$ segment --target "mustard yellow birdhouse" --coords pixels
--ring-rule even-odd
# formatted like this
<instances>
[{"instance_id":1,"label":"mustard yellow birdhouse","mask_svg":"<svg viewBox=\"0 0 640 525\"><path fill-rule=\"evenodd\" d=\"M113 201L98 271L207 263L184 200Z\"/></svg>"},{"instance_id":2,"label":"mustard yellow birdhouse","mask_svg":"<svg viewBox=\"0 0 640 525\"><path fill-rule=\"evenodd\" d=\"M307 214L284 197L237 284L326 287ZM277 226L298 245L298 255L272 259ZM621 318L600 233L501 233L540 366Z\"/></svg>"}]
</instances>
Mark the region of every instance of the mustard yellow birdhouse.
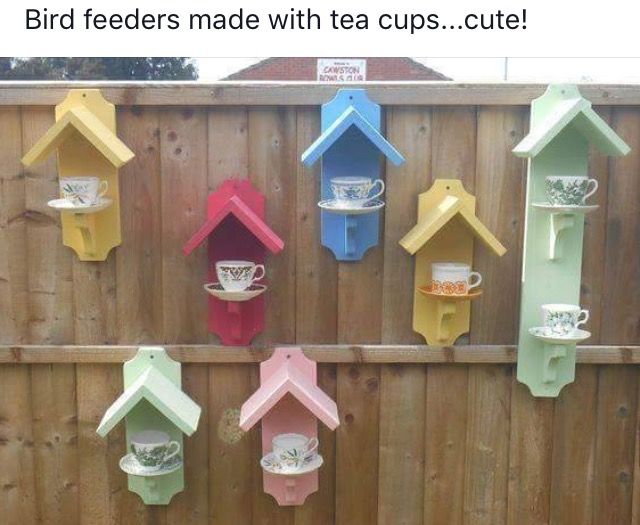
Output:
<instances>
[{"instance_id":1,"label":"mustard yellow birdhouse","mask_svg":"<svg viewBox=\"0 0 640 525\"><path fill-rule=\"evenodd\" d=\"M56 149L58 160L58 174L60 182L60 198L49 201L47 205L61 212L63 243L75 250L81 261L104 261L110 250L121 243L120 209L119 204L118 169L134 157L133 153L116 135L115 106L104 99L99 90L89 89L70 90L66 99L55 108L56 122L40 139L22 159L23 165L28 166L41 162Z\"/></svg>"},{"instance_id":2,"label":"mustard yellow birdhouse","mask_svg":"<svg viewBox=\"0 0 640 525\"><path fill-rule=\"evenodd\" d=\"M429 191L419 195L418 222L400 241L400 245L409 253L416 256L413 325L414 331L421 334L430 345L451 345L461 335L469 331L470 313L470 301L481 295L481 276L473 271L473 243L474 237L479 239L497 255L502 256L507 250L475 215L475 197L467 193L459 180L437 179Z\"/></svg>"}]
</instances>

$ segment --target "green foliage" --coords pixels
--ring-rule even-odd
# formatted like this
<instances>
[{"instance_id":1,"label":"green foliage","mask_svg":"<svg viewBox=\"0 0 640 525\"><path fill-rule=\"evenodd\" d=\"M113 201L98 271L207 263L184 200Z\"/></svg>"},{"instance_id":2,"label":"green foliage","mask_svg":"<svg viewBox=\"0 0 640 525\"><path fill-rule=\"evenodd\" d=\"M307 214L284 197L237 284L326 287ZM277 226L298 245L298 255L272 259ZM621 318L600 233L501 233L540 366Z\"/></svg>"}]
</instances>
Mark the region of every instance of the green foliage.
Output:
<instances>
[{"instance_id":1,"label":"green foliage","mask_svg":"<svg viewBox=\"0 0 640 525\"><path fill-rule=\"evenodd\" d=\"M93 58L73 57L52 58L46 57L16 58L0 58L0 80L196 80L198 76L197 68L190 58L180 57L133 57L129 58L109 57L97 57Z\"/></svg>"}]
</instances>

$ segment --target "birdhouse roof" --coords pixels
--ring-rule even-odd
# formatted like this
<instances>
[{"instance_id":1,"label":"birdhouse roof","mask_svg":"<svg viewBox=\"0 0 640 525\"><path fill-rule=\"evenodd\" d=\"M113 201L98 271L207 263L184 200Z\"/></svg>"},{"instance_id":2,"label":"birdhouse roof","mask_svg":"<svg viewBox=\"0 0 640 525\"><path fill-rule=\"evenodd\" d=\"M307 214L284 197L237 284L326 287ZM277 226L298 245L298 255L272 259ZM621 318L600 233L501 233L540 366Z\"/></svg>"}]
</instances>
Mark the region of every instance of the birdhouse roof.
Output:
<instances>
[{"instance_id":1,"label":"birdhouse roof","mask_svg":"<svg viewBox=\"0 0 640 525\"><path fill-rule=\"evenodd\" d=\"M249 399L242 405L240 419L240 427L247 432L251 428L271 410L286 394L290 394L333 431L339 424L337 406L335 402L290 361L285 361L275 373L271 375Z\"/></svg>"},{"instance_id":2,"label":"birdhouse roof","mask_svg":"<svg viewBox=\"0 0 640 525\"><path fill-rule=\"evenodd\" d=\"M141 400L145 399L183 432L190 436L197 428L201 408L190 398L153 366L151 366L107 409L97 430L98 434L103 437L111 431L117 423L121 421Z\"/></svg>"},{"instance_id":3,"label":"birdhouse roof","mask_svg":"<svg viewBox=\"0 0 640 525\"><path fill-rule=\"evenodd\" d=\"M245 204L241 198L236 195L232 195L215 211L183 247L183 254L188 255L204 241L220 224L230 213L234 216L267 248L274 254L282 250L284 246L284 242L250 207Z\"/></svg>"},{"instance_id":4,"label":"birdhouse roof","mask_svg":"<svg viewBox=\"0 0 640 525\"><path fill-rule=\"evenodd\" d=\"M55 149L59 147L64 141L74 133L78 133L98 150L114 167L119 168L134 157L134 153L97 117L85 107L79 106L68 110L36 143L22 159L24 165L29 166L42 161Z\"/></svg>"},{"instance_id":5,"label":"birdhouse roof","mask_svg":"<svg viewBox=\"0 0 640 525\"><path fill-rule=\"evenodd\" d=\"M303 154L301 158L302 162L308 166L313 164L346 132L353 126L356 128L395 165L400 165L405 161L404 157L397 151L395 147L384 138L380 133L355 107L350 106L329 126Z\"/></svg>"},{"instance_id":6,"label":"birdhouse roof","mask_svg":"<svg viewBox=\"0 0 640 525\"><path fill-rule=\"evenodd\" d=\"M400 241L401 246L413 256L420 249L444 226L455 217L459 216L474 234L478 238L498 255L501 256L506 252L506 248L499 241L463 202L459 197L448 195L441 200L439 204L428 212Z\"/></svg>"},{"instance_id":7,"label":"birdhouse roof","mask_svg":"<svg viewBox=\"0 0 640 525\"><path fill-rule=\"evenodd\" d=\"M593 144L603 154L615 156L625 155L630 151L629 147L601 117L593 110L590 102L582 97L575 86L569 86L551 85L543 96L533 102L532 123L537 112L543 115L531 129L529 133L513 150L514 155L521 157L535 157L565 129L570 128L583 135L588 142Z\"/></svg>"}]
</instances>

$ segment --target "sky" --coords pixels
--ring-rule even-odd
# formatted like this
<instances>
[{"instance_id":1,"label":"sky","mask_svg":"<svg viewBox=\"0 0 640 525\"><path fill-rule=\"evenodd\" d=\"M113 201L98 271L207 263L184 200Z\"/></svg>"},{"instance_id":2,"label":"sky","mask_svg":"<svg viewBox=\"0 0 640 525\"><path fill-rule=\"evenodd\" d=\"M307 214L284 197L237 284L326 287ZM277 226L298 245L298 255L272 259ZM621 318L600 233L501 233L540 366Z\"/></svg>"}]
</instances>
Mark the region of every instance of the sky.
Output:
<instances>
[{"instance_id":1,"label":"sky","mask_svg":"<svg viewBox=\"0 0 640 525\"><path fill-rule=\"evenodd\" d=\"M640 83L640 58L508 58L506 70L506 81L538 82L587 82L610 83ZM411 57L414 59L458 81L505 81L505 58L463 58ZM196 58L200 73L200 81L207 82L218 80L238 70L262 60L265 57L241 58L229 57L225 58Z\"/></svg>"}]
</instances>

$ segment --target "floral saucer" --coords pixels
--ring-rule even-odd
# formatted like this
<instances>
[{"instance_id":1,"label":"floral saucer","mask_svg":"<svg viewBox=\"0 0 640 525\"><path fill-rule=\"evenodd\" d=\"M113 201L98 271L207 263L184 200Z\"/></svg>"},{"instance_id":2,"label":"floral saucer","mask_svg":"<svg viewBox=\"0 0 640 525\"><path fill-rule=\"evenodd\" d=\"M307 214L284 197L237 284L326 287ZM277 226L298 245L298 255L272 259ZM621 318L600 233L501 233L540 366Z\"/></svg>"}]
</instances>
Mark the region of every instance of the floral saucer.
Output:
<instances>
[{"instance_id":1,"label":"floral saucer","mask_svg":"<svg viewBox=\"0 0 640 525\"><path fill-rule=\"evenodd\" d=\"M588 204L578 205L554 204L544 202L546 203L533 203L532 206L539 209L555 213L582 213L586 214L599 208L599 205L586 205Z\"/></svg>"},{"instance_id":2,"label":"floral saucer","mask_svg":"<svg viewBox=\"0 0 640 525\"><path fill-rule=\"evenodd\" d=\"M548 344L573 344L582 341L591 337L591 333L585 330L576 329L574 333L564 336L553 334L549 331L547 327L534 327L529 329L530 334Z\"/></svg>"},{"instance_id":3,"label":"floral saucer","mask_svg":"<svg viewBox=\"0 0 640 525\"><path fill-rule=\"evenodd\" d=\"M260 463L263 469L271 474L291 476L300 476L317 470L323 463L323 457L319 454L306 459L302 467L296 470L288 470L283 468L273 452L270 452L261 459Z\"/></svg>"},{"instance_id":4,"label":"floral saucer","mask_svg":"<svg viewBox=\"0 0 640 525\"><path fill-rule=\"evenodd\" d=\"M156 476L160 476L172 473L182 467L183 462L180 456L173 457L158 469L151 468L140 465L140 464L133 453L130 453L121 458L119 464L120 468L126 473L132 475L148 477Z\"/></svg>"},{"instance_id":5,"label":"floral saucer","mask_svg":"<svg viewBox=\"0 0 640 525\"><path fill-rule=\"evenodd\" d=\"M94 213L102 210L108 207L113 203L112 199L101 196L96 204L86 205L75 205L66 199L56 199L48 201L47 205L50 207L60 211L69 211L74 213L83 214Z\"/></svg>"},{"instance_id":6,"label":"floral saucer","mask_svg":"<svg viewBox=\"0 0 640 525\"><path fill-rule=\"evenodd\" d=\"M319 202L318 205L321 209L331 213L343 215L358 215L371 213L382 209L385 205L384 201L377 199L373 199L365 203L363 206L351 207L338 206L335 199L327 199Z\"/></svg>"}]
</instances>

